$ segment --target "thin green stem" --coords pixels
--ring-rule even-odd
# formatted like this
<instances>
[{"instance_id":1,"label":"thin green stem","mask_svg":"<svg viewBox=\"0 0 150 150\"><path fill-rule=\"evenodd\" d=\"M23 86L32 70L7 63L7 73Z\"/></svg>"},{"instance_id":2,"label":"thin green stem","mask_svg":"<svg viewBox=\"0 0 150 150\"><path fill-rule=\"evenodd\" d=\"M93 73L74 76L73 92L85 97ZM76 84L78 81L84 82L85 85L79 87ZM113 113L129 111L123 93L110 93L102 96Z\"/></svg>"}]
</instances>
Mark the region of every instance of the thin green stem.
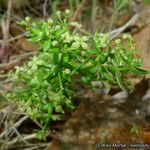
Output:
<instances>
[{"instance_id":1,"label":"thin green stem","mask_svg":"<svg viewBox=\"0 0 150 150\"><path fill-rule=\"evenodd\" d=\"M77 71L77 70L83 66L91 57L86 58L77 68L76 68L72 71L70 76L74 75Z\"/></svg>"}]
</instances>

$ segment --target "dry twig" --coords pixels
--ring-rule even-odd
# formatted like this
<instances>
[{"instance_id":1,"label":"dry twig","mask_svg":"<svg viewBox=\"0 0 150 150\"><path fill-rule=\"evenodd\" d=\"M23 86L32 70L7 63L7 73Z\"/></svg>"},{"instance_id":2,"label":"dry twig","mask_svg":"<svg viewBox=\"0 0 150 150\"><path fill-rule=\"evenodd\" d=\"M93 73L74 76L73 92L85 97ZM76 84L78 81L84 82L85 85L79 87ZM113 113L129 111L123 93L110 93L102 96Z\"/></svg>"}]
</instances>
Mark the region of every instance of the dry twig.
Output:
<instances>
[{"instance_id":1,"label":"dry twig","mask_svg":"<svg viewBox=\"0 0 150 150\"><path fill-rule=\"evenodd\" d=\"M8 5L7 14L6 15L6 19L3 19L2 26L3 38L0 50L0 61L2 61L3 62L8 60L7 56L8 58L8 44L7 40L9 37L9 32L10 18L11 8L12 0L9 0Z\"/></svg>"},{"instance_id":2,"label":"dry twig","mask_svg":"<svg viewBox=\"0 0 150 150\"><path fill-rule=\"evenodd\" d=\"M0 64L0 70L9 70L13 68L18 65L21 65L24 61L25 60L32 56L36 54L38 52L28 52L30 53L26 53L22 55L21 56L20 54L18 59L8 63L2 64Z\"/></svg>"},{"instance_id":3,"label":"dry twig","mask_svg":"<svg viewBox=\"0 0 150 150\"><path fill-rule=\"evenodd\" d=\"M82 10L85 5L87 1L88 0L82 0L82 1L78 6L73 15L70 19L70 22L72 22L76 21L79 15L82 11Z\"/></svg>"},{"instance_id":4,"label":"dry twig","mask_svg":"<svg viewBox=\"0 0 150 150\"><path fill-rule=\"evenodd\" d=\"M24 34L22 34L15 37L13 37L11 38L6 40L6 42L11 42L20 38L24 37ZM3 42L3 40L0 40L0 44L4 43Z\"/></svg>"},{"instance_id":5,"label":"dry twig","mask_svg":"<svg viewBox=\"0 0 150 150\"><path fill-rule=\"evenodd\" d=\"M148 14L146 13L150 13L150 10L146 10L146 11L139 13L135 14L126 24L119 28L111 31L109 33L111 37L111 40L115 38L121 33L128 27L134 25L137 20L143 15Z\"/></svg>"}]
</instances>

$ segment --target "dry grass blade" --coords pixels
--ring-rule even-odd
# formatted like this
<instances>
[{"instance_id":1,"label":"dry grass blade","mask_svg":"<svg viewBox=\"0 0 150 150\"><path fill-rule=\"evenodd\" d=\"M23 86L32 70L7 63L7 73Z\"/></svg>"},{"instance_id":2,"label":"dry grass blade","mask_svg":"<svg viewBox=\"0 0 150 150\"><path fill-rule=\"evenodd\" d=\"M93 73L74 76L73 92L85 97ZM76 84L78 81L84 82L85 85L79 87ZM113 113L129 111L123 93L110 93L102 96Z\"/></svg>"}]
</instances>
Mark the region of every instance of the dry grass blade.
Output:
<instances>
[{"instance_id":1,"label":"dry grass blade","mask_svg":"<svg viewBox=\"0 0 150 150\"><path fill-rule=\"evenodd\" d=\"M11 127L7 130L3 131L0 135L0 139L1 139L7 135L8 135L14 130L14 126L16 128L20 126L28 117L29 116L25 116L22 118Z\"/></svg>"}]
</instances>

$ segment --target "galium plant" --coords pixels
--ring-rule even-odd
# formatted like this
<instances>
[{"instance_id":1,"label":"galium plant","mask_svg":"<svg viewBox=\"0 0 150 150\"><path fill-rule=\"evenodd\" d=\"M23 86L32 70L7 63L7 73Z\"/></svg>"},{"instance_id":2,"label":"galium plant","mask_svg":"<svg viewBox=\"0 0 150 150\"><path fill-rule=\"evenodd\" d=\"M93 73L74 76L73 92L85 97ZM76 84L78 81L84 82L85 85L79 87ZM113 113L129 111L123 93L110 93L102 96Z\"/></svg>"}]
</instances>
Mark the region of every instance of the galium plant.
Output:
<instances>
[{"instance_id":1,"label":"galium plant","mask_svg":"<svg viewBox=\"0 0 150 150\"><path fill-rule=\"evenodd\" d=\"M32 58L29 62L20 67L16 67L15 74L14 88L9 95L9 99L11 99L19 102L19 108L24 111L33 119L39 121L43 128L39 135L41 139L46 132L52 120L53 121L60 120L66 109L74 109L71 99L75 93L74 87L76 83L76 79L80 80L80 82L86 86L91 87L91 81L97 81L106 82L111 85L117 82L119 86L124 92L127 88L122 78L122 75L130 73L137 74L145 74L149 72L139 68L142 64L142 59L134 59L135 48L133 38L129 35L124 35L122 39L117 39L113 45L109 39L109 34L95 33L93 37L91 37L78 33L76 29L82 26L76 22L69 22L70 12L71 11L67 10L63 14L58 11L56 17L53 19L31 22L29 17L25 18L20 24L26 28L26 34L29 41L34 42L40 45L39 53ZM74 26L74 30L70 31L70 26Z\"/></svg>"}]
</instances>

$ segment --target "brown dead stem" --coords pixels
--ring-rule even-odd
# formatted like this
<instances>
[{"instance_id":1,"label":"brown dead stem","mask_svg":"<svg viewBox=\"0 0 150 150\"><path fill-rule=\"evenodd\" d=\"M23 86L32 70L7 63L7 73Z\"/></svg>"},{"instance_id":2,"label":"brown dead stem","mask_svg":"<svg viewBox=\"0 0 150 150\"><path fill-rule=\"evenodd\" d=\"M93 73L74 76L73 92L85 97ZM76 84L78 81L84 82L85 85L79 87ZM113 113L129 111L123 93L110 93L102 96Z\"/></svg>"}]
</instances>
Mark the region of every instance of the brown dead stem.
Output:
<instances>
[{"instance_id":1,"label":"brown dead stem","mask_svg":"<svg viewBox=\"0 0 150 150\"><path fill-rule=\"evenodd\" d=\"M30 53L26 53L22 55L18 55L20 56L15 60L8 63L2 64L0 64L0 70L4 70L7 71L13 69L15 66L22 65L24 62L26 60L30 57L36 54L38 52L28 52Z\"/></svg>"}]
</instances>

